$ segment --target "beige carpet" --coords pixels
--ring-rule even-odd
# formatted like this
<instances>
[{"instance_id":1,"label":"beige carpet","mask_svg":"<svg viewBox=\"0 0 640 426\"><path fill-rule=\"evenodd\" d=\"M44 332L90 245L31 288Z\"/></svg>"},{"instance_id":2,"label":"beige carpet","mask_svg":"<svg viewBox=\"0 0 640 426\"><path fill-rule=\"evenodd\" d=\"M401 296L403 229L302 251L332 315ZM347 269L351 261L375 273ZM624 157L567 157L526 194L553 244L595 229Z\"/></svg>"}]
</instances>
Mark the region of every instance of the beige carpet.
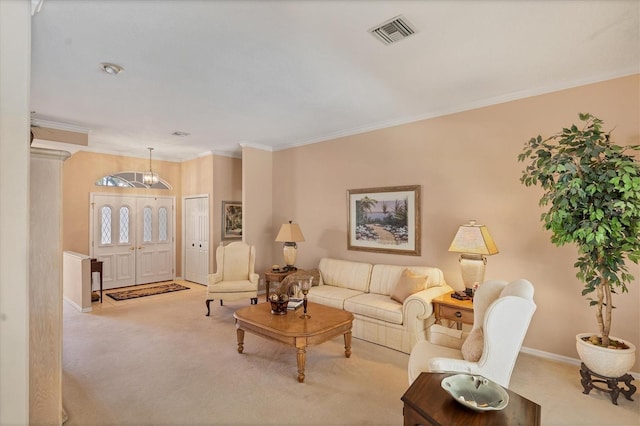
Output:
<instances>
[{"instance_id":1,"label":"beige carpet","mask_svg":"<svg viewBox=\"0 0 640 426\"><path fill-rule=\"evenodd\" d=\"M179 281L193 290L119 302L93 303L94 312L82 314L66 302L64 308L63 378L63 403L69 416L66 425L202 425L213 424L236 425L246 424L303 425L401 425L403 421L401 397L408 387L406 368L408 355L354 338L351 359L345 358L342 337L308 349L305 383L297 383L295 349L246 333L244 354L237 354L233 310L249 305L249 301L228 302L221 308L217 302L211 305L211 317L205 317L204 287ZM544 425L638 425L640 421L640 394L636 394L634 403L620 397L619 406L613 406L607 396L595 391L590 395L582 395L578 367L544 360L530 355L521 355L512 378L511 389L542 405L542 420Z\"/></svg>"}]
</instances>

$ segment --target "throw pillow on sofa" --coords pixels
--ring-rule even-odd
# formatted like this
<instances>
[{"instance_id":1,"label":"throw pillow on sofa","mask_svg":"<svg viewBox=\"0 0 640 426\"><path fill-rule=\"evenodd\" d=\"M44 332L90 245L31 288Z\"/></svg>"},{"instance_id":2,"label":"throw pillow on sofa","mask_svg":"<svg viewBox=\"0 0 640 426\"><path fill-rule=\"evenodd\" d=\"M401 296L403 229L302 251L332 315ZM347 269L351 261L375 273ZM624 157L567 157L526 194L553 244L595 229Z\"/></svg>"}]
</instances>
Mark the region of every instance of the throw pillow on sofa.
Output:
<instances>
[{"instance_id":1,"label":"throw pillow on sofa","mask_svg":"<svg viewBox=\"0 0 640 426\"><path fill-rule=\"evenodd\" d=\"M390 295L391 299L401 303L407 298L413 294L426 288L427 288L427 275L418 275L413 273L408 269L404 269L399 279Z\"/></svg>"}]
</instances>

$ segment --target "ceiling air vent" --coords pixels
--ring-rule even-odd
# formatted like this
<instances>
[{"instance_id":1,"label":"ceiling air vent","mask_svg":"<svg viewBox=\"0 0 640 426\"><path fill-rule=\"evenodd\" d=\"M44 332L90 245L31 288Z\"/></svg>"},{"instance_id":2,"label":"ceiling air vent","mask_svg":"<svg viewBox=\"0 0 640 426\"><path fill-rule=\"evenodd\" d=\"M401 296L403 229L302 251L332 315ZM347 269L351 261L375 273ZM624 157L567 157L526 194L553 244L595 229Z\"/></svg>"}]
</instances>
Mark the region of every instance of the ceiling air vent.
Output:
<instances>
[{"instance_id":1,"label":"ceiling air vent","mask_svg":"<svg viewBox=\"0 0 640 426\"><path fill-rule=\"evenodd\" d=\"M412 25L401 14L369 30L370 33L387 45L394 43L409 36L413 35L416 31Z\"/></svg>"}]
</instances>

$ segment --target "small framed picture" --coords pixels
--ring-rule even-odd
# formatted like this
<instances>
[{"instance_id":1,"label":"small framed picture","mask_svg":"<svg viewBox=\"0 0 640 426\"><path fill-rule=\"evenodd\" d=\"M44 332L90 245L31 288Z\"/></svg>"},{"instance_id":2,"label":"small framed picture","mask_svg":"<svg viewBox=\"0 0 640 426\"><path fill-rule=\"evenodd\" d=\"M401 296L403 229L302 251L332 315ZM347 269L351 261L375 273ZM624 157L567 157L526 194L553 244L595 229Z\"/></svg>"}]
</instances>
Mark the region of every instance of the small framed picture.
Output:
<instances>
[{"instance_id":1,"label":"small framed picture","mask_svg":"<svg viewBox=\"0 0 640 426\"><path fill-rule=\"evenodd\" d=\"M347 190L348 206L348 249L373 252L419 256L421 251L420 231L420 186L397 186L390 187Z\"/></svg>"},{"instance_id":2,"label":"small framed picture","mask_svg":"<svg viewBox=\"0 0 640 426\"><path fill-rule=\"evenodd\" d=\"M222 231L221 235L223 240L236 239L242 239L242 203L235 201L222 201Z\"/></svg>"}]
</instances>

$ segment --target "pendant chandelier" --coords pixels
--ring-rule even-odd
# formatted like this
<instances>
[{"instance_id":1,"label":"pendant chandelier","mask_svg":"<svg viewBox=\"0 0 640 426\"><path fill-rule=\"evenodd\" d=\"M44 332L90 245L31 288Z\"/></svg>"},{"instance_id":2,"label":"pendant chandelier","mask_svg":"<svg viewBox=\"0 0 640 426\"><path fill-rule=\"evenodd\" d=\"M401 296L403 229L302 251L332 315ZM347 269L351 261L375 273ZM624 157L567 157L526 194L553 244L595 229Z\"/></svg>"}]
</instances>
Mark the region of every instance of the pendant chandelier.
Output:
<instances>
[{"instance_id":1,"label":"pendant chandelier","mask_svg":"<svg viewBox=\"0 0 640 426\"><path fill-rule=\"evenodd\" d=\"M143 175L143 183L148 186L151 186L159 182L159 177L157 173L153 172L152 167L152 152L154 148L150 147L148 148L149 152L149 171L144 172Z\"/></svg>"}]
</instances>

